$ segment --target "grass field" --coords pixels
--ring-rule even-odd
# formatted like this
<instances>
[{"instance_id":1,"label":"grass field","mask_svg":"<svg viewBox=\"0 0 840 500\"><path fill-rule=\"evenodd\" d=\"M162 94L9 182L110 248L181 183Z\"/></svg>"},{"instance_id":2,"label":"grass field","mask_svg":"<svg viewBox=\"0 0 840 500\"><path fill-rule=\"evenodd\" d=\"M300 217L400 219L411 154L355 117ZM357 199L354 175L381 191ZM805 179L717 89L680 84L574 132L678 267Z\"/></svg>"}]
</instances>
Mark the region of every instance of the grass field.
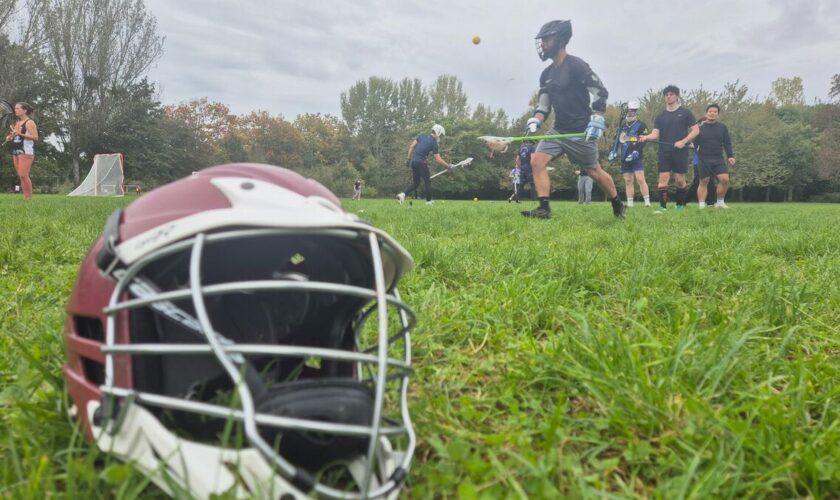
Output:
<instances>
[{"instance_id":1,"label":"grass field","mask_svg":"<svg viewBox=\"0 0 840 500\"><path fill-rule=\"evenodd\" d=\"M365 200L344 205L390 233L413 254L418 268L401 283L402 296L420 315L413 337L415 371L411 411L420 442L408 486L410 498L605 497L691 498L793 497L836 498L840 485L840 205L770 204L733 205L729 211L690 208L657 216L649 208L632 208L625 222L614 221L608 204L554 203L554 220L523 220L516 205L500 202L442 202L399 207L394 201ZM0 202L0 498L155 498L161 493L130 469L100 456L82 440L66 414L68 403L61 380L63 308L82 258L112 209L129 201L38 196L30 204L6 194Z\"/></svg>"}]
</instances>

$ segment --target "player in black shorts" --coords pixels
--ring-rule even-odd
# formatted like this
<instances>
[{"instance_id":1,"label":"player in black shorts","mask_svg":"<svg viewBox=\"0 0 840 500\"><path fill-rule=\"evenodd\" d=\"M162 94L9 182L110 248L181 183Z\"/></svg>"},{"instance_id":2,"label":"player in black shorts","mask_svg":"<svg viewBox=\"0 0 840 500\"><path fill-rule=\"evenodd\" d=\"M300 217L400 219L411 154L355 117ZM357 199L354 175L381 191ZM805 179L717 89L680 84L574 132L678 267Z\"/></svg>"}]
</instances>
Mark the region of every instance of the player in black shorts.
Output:
<instances>
[{"instance_id":1,"label":"player in black shorts","mask_svg":"<svg viewBox=\"0 0 840 500\"><path fill-rule=\"evenodd\" d=\"M679 88L673 85L668 85L663 91L666 109L656 117L653 130L650 134L639 136L639 141L658 140L664 143L659 145L658 166L659 177L658 184L660 207L655 213L664 213L667 208L668 186L671 172L673 171L677 188L677 209L681 209L685 206L687 188L685 178L688 168L688 156L689 152L686 146L690 141L688 137L689 132L700 132L691 111L679 104Z\"/></svg>"},{"instance_id":2,"label":"player in black shorts","mask_svg":"<svg viewBox=\"0 0 840 500\"><path fill-rule=\"evenodd\" d=\"M556 20L545 23L536 36L538 54L543 61L551 59L552 63L544 69L541 75L537 106L534 116L527 121L527 130L532 133L536 132L553 111L555 118L554 127L546 134L585 133L585 137L547 140L541 140L532 156L531 164L540 206L532 210L522 212L523 216L547 219L552 216L549 204L550 182L547 167L550 160L565 154L573 165L586 170L611 201L614 216L623 219L625 215L625 208L619 197L612 177L602 169L599 163L597 141L607 127L603 114L606 110L608 92L598 77L583 59L567 53L566 46L573 34L570 20Z\"/></svg>"},{"instance_id":3,"label":"player in black shorts","mask_svg":"<svg viewBox=\"0 0 840 500\"><path fill-rule=\"evenodd\" d=\"M718 179L716 208L728 208L724 202L729 183L729 166L733 166L736 162L728 129L724 124L719 121L720 107L716 104L711 104L706 108L705 119L696 134L693 130L689 135L689 140L693 139L698 149L700 181L697 192L699 208L704 210L709 181L713 175ZM726 155L726 161L723 156L724 151Z\"/></svg>"}]
</instances>

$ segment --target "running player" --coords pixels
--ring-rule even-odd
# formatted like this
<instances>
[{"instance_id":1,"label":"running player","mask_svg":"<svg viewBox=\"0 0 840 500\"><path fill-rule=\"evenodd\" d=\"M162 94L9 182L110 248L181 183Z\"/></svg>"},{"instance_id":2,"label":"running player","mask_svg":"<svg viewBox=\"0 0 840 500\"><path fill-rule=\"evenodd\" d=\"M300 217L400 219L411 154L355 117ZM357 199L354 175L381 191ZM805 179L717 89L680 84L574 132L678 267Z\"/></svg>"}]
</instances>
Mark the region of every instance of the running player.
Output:
<instances>
[{"instance_id":1,"label":"running player","mask_svg":"<svg viewBox=\"0 0 840 500\"><path fill-rule=\"evenodd\" d=\"M612 177L603 170L599 164L597 142L606 127L604 116L608 93L602 82L583 59L567 53L566 47L573 33L570 20L556 20L545 23L536 36L538 54L543 62L551 58L552 62L541 74L537 108L534 116L527 121L527 128L531 133L535 133L553 110L555 114L555 124L548 134L572 133L585 132L585 137L539 141L531 162L540 206L532 210L522 212L523 216L547 219L552 216L549 203L550 183L547 166L551 160L565 154L574 165L586 170L611 200L614 216L624 218L625 208L618 195ZM590 94L596 98L593 103L590 98Z\"/></svg>"}]
</instances>

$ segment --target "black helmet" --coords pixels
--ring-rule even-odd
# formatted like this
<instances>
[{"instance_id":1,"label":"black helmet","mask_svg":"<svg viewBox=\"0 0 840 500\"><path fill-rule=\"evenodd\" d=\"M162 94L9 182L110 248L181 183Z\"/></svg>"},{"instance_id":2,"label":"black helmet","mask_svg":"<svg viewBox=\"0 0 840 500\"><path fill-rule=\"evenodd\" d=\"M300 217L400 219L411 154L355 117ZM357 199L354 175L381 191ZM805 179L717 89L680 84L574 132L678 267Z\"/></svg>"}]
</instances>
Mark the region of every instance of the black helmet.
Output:
<instances>
[{"instance_id":1,"label":"black helmet","mask_svg":"<svg viewBox=\"0 0 840 500\"><path fill-rule=\"evenodd\" d=\"M549 50L552 53L544 52L540 42L537 42L537 52L542 61L544 61L555 56L558 50L566 46L572 35L572 28L570 20L553 20L544 24L534 39L539 40L546 37L555 36L555 42Z\"/></svg>"}]
</instances>

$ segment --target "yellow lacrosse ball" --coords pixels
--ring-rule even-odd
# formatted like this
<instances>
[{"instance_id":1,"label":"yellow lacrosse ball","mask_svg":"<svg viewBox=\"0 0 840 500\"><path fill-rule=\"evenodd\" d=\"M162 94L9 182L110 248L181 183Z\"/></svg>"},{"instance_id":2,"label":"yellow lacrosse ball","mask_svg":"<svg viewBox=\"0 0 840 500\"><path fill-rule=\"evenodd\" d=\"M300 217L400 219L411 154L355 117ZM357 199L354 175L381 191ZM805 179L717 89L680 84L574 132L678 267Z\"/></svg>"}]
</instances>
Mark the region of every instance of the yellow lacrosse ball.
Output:
<instances>
[{"instance_id":1,"label":"yellow lacrosse ball","mask_svg":"<svg viewBox=\"0 0 840 500\"><path fill-rule=\"evenodd\" d=\"M475 196L473 201L475 202L478 202L478 198L476 197Z\"/></svg>"},{"instance_id":2,"label":"yellow lacrosse ball","mask_svg":"<svg viewBox=\"0 0 840 500\"><path fill-rule=\"evenodd\" d=\"M480 37L476 35L472 39L472 43L476 45L478 45L481 41Z\"/></svg>"}]
</instances>

